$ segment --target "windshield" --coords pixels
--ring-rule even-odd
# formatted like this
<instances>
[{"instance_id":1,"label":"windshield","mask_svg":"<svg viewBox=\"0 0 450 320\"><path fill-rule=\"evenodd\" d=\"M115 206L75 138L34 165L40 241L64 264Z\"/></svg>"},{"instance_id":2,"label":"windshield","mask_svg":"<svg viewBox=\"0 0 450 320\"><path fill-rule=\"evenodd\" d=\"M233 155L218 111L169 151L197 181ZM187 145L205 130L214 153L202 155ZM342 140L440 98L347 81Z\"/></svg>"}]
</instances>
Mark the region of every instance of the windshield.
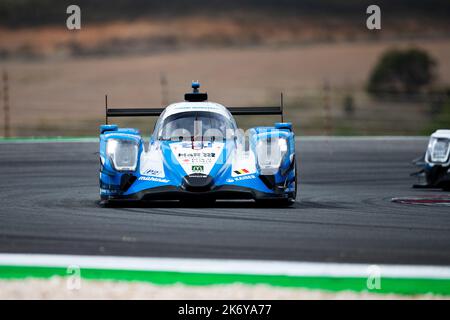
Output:
<instances>
[{"instance_id":1,"label":"windshield","mask_svg":"<svg viewBox=\"0 0 450 320\"><path fill-rule=\"evenodd\" d=\"M223 140L231 137L235 130L236 125L233 120L229 119L222 115L214 112L202 111L191 111L189 112L184 112L172 115L163 120L157 127L155 131L158 140L173 140L177 141L184 140Z\"/></svg>"}]
</instances>

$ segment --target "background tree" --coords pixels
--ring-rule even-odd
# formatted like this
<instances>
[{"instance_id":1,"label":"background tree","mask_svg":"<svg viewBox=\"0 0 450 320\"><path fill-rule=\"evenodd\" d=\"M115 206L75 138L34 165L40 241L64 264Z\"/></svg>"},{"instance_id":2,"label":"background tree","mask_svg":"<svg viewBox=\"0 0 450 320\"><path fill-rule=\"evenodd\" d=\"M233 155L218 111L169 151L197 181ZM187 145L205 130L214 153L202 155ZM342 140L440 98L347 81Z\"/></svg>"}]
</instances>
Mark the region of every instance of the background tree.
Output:
<instances>
[{"instance_id":1,"label":"background tree","mask_svg":"<svg viewBox=\"0 0 450 320\"><path fill-rule=\"evenodd\" d=\"M403 94L409 94L418 93L433 82L435 75L436 62L426 51L414 48L403 50L391 49L383 54L374 68L370 75L367 87L368 92L377 95L381 95L386 93Z\"/></svg>"}]
</instances>

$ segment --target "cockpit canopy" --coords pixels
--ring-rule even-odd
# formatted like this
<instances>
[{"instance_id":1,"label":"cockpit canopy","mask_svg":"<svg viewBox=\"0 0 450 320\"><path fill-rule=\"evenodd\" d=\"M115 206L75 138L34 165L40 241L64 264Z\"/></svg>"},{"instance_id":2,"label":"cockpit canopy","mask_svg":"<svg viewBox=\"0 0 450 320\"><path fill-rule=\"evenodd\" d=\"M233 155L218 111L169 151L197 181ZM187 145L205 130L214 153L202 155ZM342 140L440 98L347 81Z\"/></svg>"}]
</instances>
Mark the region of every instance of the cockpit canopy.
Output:
<instances>
[{"instance_id":1,"label":"cockpit canopy","mask_svg":"<svg viewBox=\"0 0 450 320\"><path fill-rule=\"evenodd\" d=\"M158 140L186 141L199 140L205 140L222 141L227 139L231 139L234 135L236 130L236 124L233 118L228 118L222 114L216 112L206 111L187 111L173 114L166 117L162 114L155 128L154 138Z\"/></svg>"}]
</instances>

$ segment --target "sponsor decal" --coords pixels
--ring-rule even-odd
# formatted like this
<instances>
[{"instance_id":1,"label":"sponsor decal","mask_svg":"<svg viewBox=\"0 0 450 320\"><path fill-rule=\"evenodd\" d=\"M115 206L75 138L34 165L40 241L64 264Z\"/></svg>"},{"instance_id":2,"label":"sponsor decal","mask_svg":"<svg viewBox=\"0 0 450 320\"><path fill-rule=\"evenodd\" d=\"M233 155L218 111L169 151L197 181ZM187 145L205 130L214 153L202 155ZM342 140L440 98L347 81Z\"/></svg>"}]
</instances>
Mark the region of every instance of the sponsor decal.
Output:
<instances>
[{"instance_id":1,"label":"sponsor decal","mask_svg":"<svg viewBox=\"0 0 450 320\"><path fill-rule=\"evenodd\" d=\"M144 181L149 181L163 183L168 183L169 181L170 180L156 177L150 177L142 176L137 180Z\"/></svg>"},{"instance_id":2,"label":"sponsor decal","mask_svg":"<svg viewBox=\"0 0 450 320\"><path fill-rule=\"evenodd\" d=\"M255 175L251 174L252 175L248 175L236 177L235 178L234 177L235 181L240 181L244 180L255 179L256 177Z\"/></svg>"},{"instance_id":3,"label":"sponsor decal","mask_svg":"<svg viewBox=\"0 0 450 320\"><path fill-rule=\"evenodd\" d=\"M224 145L223 143L214 143L204 141L203 144L204 149L197 150L192 148L192 143L186 142L182 142L175 144L170 145L171 149L176 160L187 174L198 173L208 174L212 169L220 156ZM183 146L188 148L179 148ZM216 144L218 144L218 148L214 148L217 146Z\"/></svg>"},{"instance_id":4,"label":"sponsor decal","mask_svg":"<svg viewBox=\"0 0 450 320\"><path fill-rule=\"evenodd\" d=\"M154 169L149 169L145 171L145 174L150 175L154 175L156 176L161 174L162 173L158 170Z\"/></svg>"},{"instance_id":5,"label":"sponsor decal","mask_svg":"<svg viewBox=\"0 0 450 320\"><path fill-rule=\"evenodd\" d=\"M204 171L204 166L202 165L193 165L192 168L192 172L195 173L203 173Z\"/></svg>"},{"instance_id":6,"label":"sponsor decal","mask_svg":"<svg viewBox=\"0 0 450 320\"><path fill-rule=\"evenodd\" d=\"M234 179L230 178L226 179L226 182L229 183L233 183L234 181Z\"/></svg>"},{"instance_id":7,"label":"sponsor decal","mask_svg":"<svg viewBox=\"0 0 450 320\"><path fill-rule=\"evenodd\" d=\"M120 191L118 190L102 189L100 189L100 190L100 195L111 195L118 194L116 193Z\"/></svg>"},{"instance_id":8,"label":"sponsor decal","mask_svg":"<svg viewBox=\"0 0 450 320\"><path fill-rule=\"evenodd\" d=\"M249 170L248 170L244 168L245 169L242 169L234 170L234 173L238 175L247 174L249 173Z\"/></svg>"},{"instance_id":9,"label":"sponsor decal","mask_svg":"<svg viewBox=\"0 0 450 320\"><path fill-rule=\"evenodd\" d=\"M216 153L212 152L183 152L185 153L179 152L177 155L177 157L180 161L187 164L189 163L196 164L212 164L216 161L215 156L216 158Z\"/></svg>"},{"instance_id":10,"label":"sponsor decal","mask_svg":"<svg viewBox=\"0 0 450 320\"><path fill-rule=\"evenodd\" d=\"M214 158L216 155L216 153L212 152L204 152L202 153L199 152L195 153L178 153L178 157L197 158L201 158L201 157L205 158L205 157L209 158L210 157Z\"/></svg>"},{"instance_id":11,"label":"sponsor decal","mask_svg":"<svg viewBox=\"0 0 450 320\"><path fill-rule=\"evenodd\" d=\"M204 155L202 156L207 157L211 157L213 158L217 155L215 153L211 152L212 153L207 152L202 154Z\"/></svg>"}]
</instances>

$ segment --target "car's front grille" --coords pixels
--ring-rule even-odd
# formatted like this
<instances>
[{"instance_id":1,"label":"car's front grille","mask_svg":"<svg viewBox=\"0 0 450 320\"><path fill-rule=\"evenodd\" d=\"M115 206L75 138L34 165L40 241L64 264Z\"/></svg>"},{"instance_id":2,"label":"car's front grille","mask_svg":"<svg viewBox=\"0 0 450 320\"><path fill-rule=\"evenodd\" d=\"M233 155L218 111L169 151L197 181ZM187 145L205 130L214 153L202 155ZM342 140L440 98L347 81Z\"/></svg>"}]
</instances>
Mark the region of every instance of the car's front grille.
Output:
<instances>
[{"instance_id":1,"label":"car's front grille","mask_svg":"<svg viewBox=\"0 0 450 320\"><path fill-rule=\"evenodd\" d=\"M213 185L213 179L211 176L202 174L193 174L183 177L182 188L187 191L198 192L210 191Z\"/></svg>"}]
</instances>

